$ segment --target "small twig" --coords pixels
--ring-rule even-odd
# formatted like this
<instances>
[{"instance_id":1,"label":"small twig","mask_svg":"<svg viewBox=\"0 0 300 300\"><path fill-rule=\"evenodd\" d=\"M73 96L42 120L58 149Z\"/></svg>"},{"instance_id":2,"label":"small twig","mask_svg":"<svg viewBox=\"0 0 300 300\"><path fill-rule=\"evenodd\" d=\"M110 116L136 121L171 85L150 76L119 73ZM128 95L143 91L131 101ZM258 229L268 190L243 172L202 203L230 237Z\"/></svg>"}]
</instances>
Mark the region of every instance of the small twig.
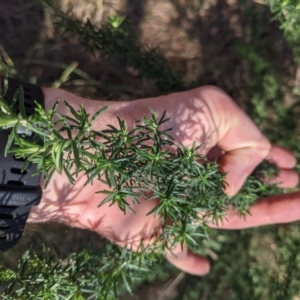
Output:
<instances>
[{"instance_id":1,"label":"small twig","mask_svg":"<svg viewBox=\"0 0 300 300\"><path fill-rule=\"evenodd\" d=\"M170 295L185 276L186 274L184 272L180 272L177 276L169 285L162 293L158 300L164 300L166 296Z\"/></svg>"},{"instance_id":2,"label":"small twig","mask_svg":"<svg viewBox=\"0 0 300 300\"><path fill-rule=\"evenodd\" d=\"M22 75L18 74L17 70L16 70L13 62L9 56L6 52L2 45L0 43L0 71L4 72L4 74L10 75L12 76L19 75L20 78L21 76Z\"/></svg>"},{"instance_id":3,"label":"small twig","mask_svg":"<svg viewBox=\"0 0 300 300\"><path fill-rule=\"evenodd\" d=\"M204 289L204 292L202 296L201 300L207 300L207 297L209 293L209 288L208 287Z\"/></svg>"},{"instance_id":4,"label":"small twig","mask_svg":"<svg viewBox=\"0 0 300 300\"><path fill-rule=\"evenodd\" d=\"M59 88L61 85L67 81L71 73L77 68L78 64L78 62L72 62L63 72L60 78L53 83L52 86L54 88Z\"/></svg>"},{"instance_id":5,"label":"small twig","mask_svg":"<svg viewBox=\"0 0 300 300\"><path fill-rule=\"evenodd\" d=\"M0 45L0 54L5 62L8 66L14 68L14 64L11 58L10 58L5 50L1 44Z\"/></svg>"},{"instance_id":6,"label":"small twig","mask_svg":"<svg viewBox=\"0 0 300 300\"><path fill-rule=\"evenodd\" d=\"M56 68L65 69L70 65L63 63L59 62L55 62L46 60L33 59L29 59L25 62L28 64L34 64L39 65L50 66ZM79 76L88 81L95 81L93 80L95 79L85 72L77 68L76 67L73 71L73 73Z\"/></svg>"}]
</instances>

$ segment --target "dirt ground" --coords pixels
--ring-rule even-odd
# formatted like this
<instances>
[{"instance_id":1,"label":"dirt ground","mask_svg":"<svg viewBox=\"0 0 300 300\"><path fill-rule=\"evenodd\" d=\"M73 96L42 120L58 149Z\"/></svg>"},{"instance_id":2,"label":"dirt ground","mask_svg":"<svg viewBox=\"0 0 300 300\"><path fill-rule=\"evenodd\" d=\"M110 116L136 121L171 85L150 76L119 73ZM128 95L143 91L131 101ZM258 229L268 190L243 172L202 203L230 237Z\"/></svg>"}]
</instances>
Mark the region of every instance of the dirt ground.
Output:
<instances>
[{"instance_id":1,"label":"dirt ground","mask_svg":"<svg viewBox=\"0 0 300 300\"><path fill-rule=\"evenodd\" d=\"M251 42L254 27L264 25L256 30L258 39L268 40L270 47L270 54L280 58L278 69L285 67L290 76L294 76L295 68L290 58L289 50L283 41L278 26L275 22L270 22L271 16L268 7L255 1L247 0L148 0L144 1L138 0L125 1L119 0L56 0L64 11L83 21L90 19L96 26L100 26L107 17L114 14L118 14L126 17L126 23L130 25L131 30L142 43L150 47L159 47L172 67L187 81L195 81L200 85L213 84L222 88L241 104L247 103L249 96L249 84L250 76L249 67L241 57L237 50L237 44ZM140 80L135 71L113 60L100 61L98 56L93 56L85 52L75 37L64 35L54 27L52 17L34 0L14 0L8 1L0 0L0 42L3 48L14 62L22 74L36 79L38 83L48 85L60 76L64 64L69 64L74 61L78 62L78 67L102 83L102 91L97 87L91 87L89 91L83 91L94 97L102 98L109 94L111 98L120 98L120 93L111 92L114 88L122 91L122 87L131 87L131 92L123 96L127 98L134 98L158 94L151 83ZM81 92L80 86L69 82L67 88Z\"/></svg>"},{"instance_id":2,"label":"dirt ground","mask_svg":"<svg viewBox=\"0 0 300 300\"><path fill-rule=\"evenodd\" d=\"M241 0L69 0L56 0L61 9L84 21L89 19L99 28L108 16L118 14L126 17L125 21L130 27L133 33L141 43L150 47L159 47L170 64L187 82L194 81L200 85L213 84L223 89L235 99L243 108L247 108L250 96L249 87L251 76L249 65L236 49L239 44L251 42L254 27L257 39L266 41L270 46L270 55L276 57L278 72L283 74L286 81L294 80L296 71L290 52L275 21L270 23L271 16L268 8L261 1ZM99 86L90 86L88 90L77 80L65 82L64 88L83 94L89 97L115 99L131 99L159 94L152 83L144 80L140 80L135 71L113 59L103 61L96 55L85 52L76 37L65 35L55 28L50 14L35 0L0 0L0 52L1 56L14 62L17 70L26 78L43 85L49 85L60 76L65 66L75 61L78 63L78 68L87 73L100 83ZM43 226L28 226L22 242L13 250L0 255L0 259L8 266L16 265L16 258L31 242L38 251L43 243L49 244L62 258L75 248L79 249L90 242L96 247L101 247L103 241L96 235L51 224ZM154 299L154 293L162 293L170 284L167 283L146 287L131 299ZM174 289L167 295L160 299L172 299Z\"/></svg>"}]
</instances>

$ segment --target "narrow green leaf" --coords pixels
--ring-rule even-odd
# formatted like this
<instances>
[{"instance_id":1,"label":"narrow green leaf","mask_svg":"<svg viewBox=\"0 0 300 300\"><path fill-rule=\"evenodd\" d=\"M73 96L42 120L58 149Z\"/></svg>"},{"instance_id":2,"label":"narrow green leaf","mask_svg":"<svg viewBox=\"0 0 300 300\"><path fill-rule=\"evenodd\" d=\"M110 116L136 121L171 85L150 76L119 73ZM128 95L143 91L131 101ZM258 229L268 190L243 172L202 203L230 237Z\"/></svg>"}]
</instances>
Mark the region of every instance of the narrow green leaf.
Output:
<instances>
[{"instance_id":1,"label":"narrow green leaf","mask_svg":"<svg viewBox=\"0 0 300 300\"><path fill-rule=\"evenodd\" d=\"M27 117L25 109L24 96L24 91L22 85L16 92L14 96L14 98L15 98L19 99L17 100L19 104L19 110L22 118L24 119L28 118Z\"/></svg>"},{"instance_id":2,"label":"narrow green leaf","mask_svg":"<svg viewBox=\"0 0 300 300\"><path fill-rule=\"evenodd\" d=\"M64 166L63 165L63 169L70 183L73 184L75 183L75 179L73 177L70 173L68 169Z\"/></svg>"},{"instance_id":3,"label":"narrow green leaf","mask_svg":"<svg viewBox=\"0 0 300 300\"><path fill-rule=\"evenodd\" d=\"M73 139L72 141L72 148L75 162L76 168L76 170L80 169L80 160L79 153L76 142Z\"/></svg>"},{"instance_id":4,"label":"narrow green leaf","mask_svg":"<svg viewBox=\"0 0 300 300\"><path fill-rule=\"evenodd\" d=\"M64 102L65 106L66 106L73 116L77 119L79 119L79 115L78 114L75 110L70 104L65 101Z\"/></svg>"},{"instance_id":5,"label":"narrow green leaf","mask_svg":"<svg viewBox=\"0 0 300 300\"><path fill-rule=\"evenodd\" d=\"M0 96L3 97L5 96L8 90L8 80L7 76L6 76L3 81L3 90L2 88Z\"/></svg>"},{"instance_id":6,"label":"narrow green leaf","mask_svg":"<svg viewBox=\"0 0 300 300\"><path fill-rule=\"evenodd\" d=\"M108 106L105 106L103 107L96 112L92 117L90 121L92 123L94 122L96 118L106 110L107 110Z\"/></svg>"},{"instance_id":7,"label":"narrow green leaf","mask_svg":"<svg viewBox=\"0 0 300 300\"><path fill-rule=\"evenodd\" d=\"M8 138L7 142L6 143L4 154L5 157L7 157L8 152L10 149L13 142L15 138L15 132L12 130L9 135Z\"/></svg>"},{"instance_id":8,"label":"narrow green leaf","mask_svg":"<svg viewBox=\"0 0 300 300\"><path fill-rule=\"evenodd\" d=\"M128 292L129 293L132 295L132 291L129 284L127 280L127 277L125 273L123 271L122 273L122 279L126 289Z\"/></svg>"}]
</instances>

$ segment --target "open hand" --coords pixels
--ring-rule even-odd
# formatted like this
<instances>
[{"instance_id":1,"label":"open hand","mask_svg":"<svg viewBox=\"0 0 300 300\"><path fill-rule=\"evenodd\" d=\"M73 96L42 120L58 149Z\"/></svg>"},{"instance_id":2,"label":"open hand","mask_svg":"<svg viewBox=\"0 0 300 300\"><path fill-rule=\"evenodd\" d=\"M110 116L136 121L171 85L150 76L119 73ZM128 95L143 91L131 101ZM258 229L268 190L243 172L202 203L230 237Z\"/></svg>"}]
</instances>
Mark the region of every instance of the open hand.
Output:
<instances>
[{"instance_id":1,"label":"open hand","mask_svg":"<svg viewBox=\"0 0 300 300\"><path fill-rule=\"evenodd\" d=\"M60 90L45 89L46 103L49 109L57 98L64 98L76 109L81 102L92 115L100 106L109 105L108 109L94 125L98 130L104 129L108 123L114 125L117 116L126 121L128 128L132 129L136 121L149 114L148 106L161 115L165 109L171 119L166 126L174 128L170 133L176 141L182 143L186 146L191 146L194 141L198 144L205 143L201 150L203 155L214 156L219 159L221 172L227 172L226 181L228 185L225 191L229 196L236 194L247 178L261 161L266 159L276 164L281 169L277 181L284 187L294 187L298 181L298 176L294 168L296 160L292 153L280 146L272 145L251 120L234 102L230 97L217 88L208 86L185 92L173 94L156 98L143 99L129 102L101 102L81 98ZM148 201L140 199L141 203L133 206L136 214L127 213L125 216L116 205L111 207L107 204L98 209L98 206L105 196L94 192L107 189L100 181L91 185L84 186L87 177L80 175L74 185L70 184L65 175L55 174L44 193L41 205L33 208L29 218L31 222L52 221L62 222L72 226L93 230L112 241L122 246L129 244L137 248L142 239L145 243L152 241L153 233L161 229L161 220L153 215L145 216L149 211L157 205L159 199ZM245 218L239 218L234 211L228 211L226 219L217 227L221 229L239 229L276 223L292 222L300 219L300 192L291 194L274 196L259 200L250 210L251 214ZM166 253L168 260L180 269L192 274L201 275L206 274L209 270L209 263L205 258L194 254L185 248L178 247L174 254ZM67 113L61 108L61 113ZM210 226L216 227L215 223Z\"/></svg>"}]
</instances>

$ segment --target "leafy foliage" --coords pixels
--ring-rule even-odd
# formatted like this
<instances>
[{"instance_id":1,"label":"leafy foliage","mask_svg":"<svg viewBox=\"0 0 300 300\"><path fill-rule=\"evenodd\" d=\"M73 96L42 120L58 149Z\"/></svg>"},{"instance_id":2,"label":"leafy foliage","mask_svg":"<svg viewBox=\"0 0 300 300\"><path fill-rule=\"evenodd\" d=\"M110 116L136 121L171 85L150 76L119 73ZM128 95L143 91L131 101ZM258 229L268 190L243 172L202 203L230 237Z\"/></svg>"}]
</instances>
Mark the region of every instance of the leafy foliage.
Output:
<instances>
[{"instance_id":1,"label":"leafy foliage","mask_svg":"<svg viewBox=\"0 0 300 300\"><path fill-rule=\"evenodd\" d=\"M124 20L124 18L115 15L108 18L105 25L97 29L89 20L84 24L77 20L67 16L55 6L51 0L38 0L48 7L51 7L53 15L56 21L56 25L61 28L66 32L77 35L81 40L82 45L84 45L87 51L100 53L102 58L113 57L123 62L137 71L140 77L154 81L160 92L171 92L183 90L188 88L181 79L170 67L158 48L148 48L138 42L125 26L121 26Z\"/></svg>"},{"instance_id":2,"label":"leafy foliage","mask_svg":"<svg viewBox=\"0 0 300 300\"><path fill-rule=\"evenodd\" d=\"M198 245L209 236L207 222L212 219L216 222L221 221L225 211L233 206L242 214L246 214L250 205L259 197L277 192L277 187L261 183L254 177L250 177L241 195L230 198L224 194L224 176L219 171L217 163L209 161L197 153L201 146L194 145L190 148L176 144L168 133L171 129L161 130L161 125L168 121L164 113L159 120L155 112L151 110L151 117L137 121L137 127L128 133L124 120L119 119L119 129L109 124L106 130L98 131L92 130L92 123L107 107L101 109L90 117L82 105L77 112L65 102L72 116L61 115L56 112L58 102L46 113L38 103L32 116L27 116L24 112L23 90L19 88L11 105L7 104L4 99L0 97L0 108L2 116L1 128L11 129L6 151L14 153L15 157L25 159L25 165L32 162L38 165L37 173L43 173L48 182L54 172L65 173L72 183L82 171L88 177L86 185L98 179L112 189L111 191L98 191L107 195L100 205L105 203L116 204L125 214L128 210L134 213L128 201L130 197L134 203L138 203L138 198L142 197L149 201L160 197L160 202L149 214L154 213L162 218L163 230L162 234L156 236L156 240L151 247L151 252L162 253L166 249L172 250L178 243L188 245L190 249L197 251ZM54 262L52 258L47 262L36 257L29 258L27 251L20 264L18 275L9 271L2 276L14 280L6 289L6 294L10 294L17 281L22 287L13 291L14 295L31 295L52 299L53 295L63 295L72 299L79 299L82 292L96 294L102 299L109 299L112 286L116 296L117 281L121 278L129 291L127 280L131 275L123 272L129 260L128 269L131 273L142 267L131 262L131 256L141 260L148 256L149 249L140 248L139 254L123 249L122 262L114 260L114 264L107 269L97 263L98 269L106 275L104 281L89 281L91 285L87 286L84 277L77 278L77 273L84 272L90 274L88 267L78 262L69 264L65 267L59 262ZM24 136L18 134L18 129L21 125L34 133L34 141L29 143ZM44 273L46 269L55 277L60 276L60 284L55 284ZM153 261L149 259L142 263L146 268L150 268ZM14 111L14 103L19 103L20 113ZM176 147L175 151L165 150L166 146ZM40 271L31 271L32 265ZM70 260L77 259L75 253ZM91 255L91 259L101 260ZM168 225L167 220L171 221L173 225ZM101 257L103 263L105 263L105 257ZM45 267L48 262L51 268ZM151 190L151 196L147 195Z\"/></svg>"},{"instance_id":3,"label":"leafy foliage","mask_svg":"<svg viewBox=\"0 0 300 300\"><path fill-rule=\"evenodd\" d=\"M121 249L118 246L108 245L99 253L88 249L84 250L80 253L74 253L69 256L67 260L58 260L51 253L49 249L44 249L44 255L40 257L28 250L24 254L19 262L18 268L15 272L9 269L1 270L1 283L7 285L2 299L74 299L78 300L83 299L116 299L117 290L120 290L120 285L129 292L131 293L131 289L128 283L139 281L141 274L149 272L150 269L157 268L160 260L157 253L135 252L129 251L125 248Z\"/></svg>"},{"instance_id":4,"label":"leafy foliage","mask_svg":"<svg viewBox=\"0 0 300 300\"><path fill-rule=\"evenodd\" d=\"M148 201L159 196L161 200L152 212L160 216L164 222L163 232L149 249L142 248L136 252L110 245L99 252L88 250L71 254L67 260L61 261L45 249L43 258L27 251L21 259L17 270L1 269L0 278L4 290L3 299L116 299L118 293L126 290L130 292L133 283L138 284L139 278L148 279L150 269L152 274L161 271L161 260L164 248L173 246L177 243L186 244L197 253L206 254L213 249L219 257L210 276L200 281L188 275L179 291L178 300L199 299L199 290L209 292L202 298L218 299L226 295L226 299L291 299L296 295L298 279L296 265L299 261L298 252L299 231L295 225L291 230L275 229L225 233L221 234L209 229L206 224L208 218L213 218L216 222L221 221L225 210L233 205L243 216L251 204L258 198L278 192L278 187L263 184L254 176L250 177L240 193L235 197L230 199L223 194L224 174L219 173L217 164L197 155L200 145L195 145L190 149L176 143L166 130L161 130L159 126L168 120L164 117L158 119L154 111L149 118L144 118L138 122L135 130L128 132L124 121L120 119L118 128L109 125L107 130L99 132L92 130L92 123L105 108L101 110L94 116L88 116L83 107L78 111L67 105L73 117L57 115L55 106L47 114L38 106L34 115L28 119L25 114L15 112L5 102L0 101L0 118L2 128L12 128L10 142L7 146L7 151L14 151L16 155L38 164L38 169L49 181L54 171L66 173L71 183L81 171L88 175L87 184L100 179L114 191L98 191L108 195L104 201L118 206L125 213L131 213L130 199L136 204L138 198L151 191ZM123 25L123 18L112 16L103 27L97 29L89 22L83 24L68 17L53 6L58 26L66 31L79 36L86 49L92 52L99 51L103 57L114 57L137 69L140 76L154 81L161 92L182 90L188 87L169 67L158 49L148 49L138 43ZM287 138L285 133L294 129L294 108L282 106L281 82L262 48L254 43L256 37L252 35L252 45L239 45L238 51L251 63L254 80L251 84L253 111L253 117L270 137L297 149L297 138ZM269 0L275 18L282 22L282 27L296 54L299 40L297 26L299 18L297 1ZM278 251L260 255L266 260L256 258L260 247L258 242L271 240L278 244ZM15 132L20 125L35 133L35 142L30 144ZM256 171L259 176L274 176L274 167L261 165L261 169ZM270 263L266 263L273 255L282 271L270 269ZM21 89L14 100L22 104ZM169 218L173 221L171 226L164 221ZM14 76L14 69L10 67L10 74ZM19 148L10 148L15 143ZM274 134L274 128L281 128ZM42 1L48 5L53 5L47 1ZM278 116L274 123L274 115ZM174 151L168 150L171 146Z\"/></svg>"},{"instance_id":5,"label":"leafy foliage","mask_svg":"<svg viewBox=\"0 0 300 300\"><path fill-rule=\"evenodd\" d=\"M274 19L278 20L281 24L281 28L284 32L285 36L287 40L291 45L295 53L295 57L298 63L300 62L300 34L299 30L300 22L300 4L299 0L268 0L271 11L274 15Z\"/></svg>"}]
</instances>

